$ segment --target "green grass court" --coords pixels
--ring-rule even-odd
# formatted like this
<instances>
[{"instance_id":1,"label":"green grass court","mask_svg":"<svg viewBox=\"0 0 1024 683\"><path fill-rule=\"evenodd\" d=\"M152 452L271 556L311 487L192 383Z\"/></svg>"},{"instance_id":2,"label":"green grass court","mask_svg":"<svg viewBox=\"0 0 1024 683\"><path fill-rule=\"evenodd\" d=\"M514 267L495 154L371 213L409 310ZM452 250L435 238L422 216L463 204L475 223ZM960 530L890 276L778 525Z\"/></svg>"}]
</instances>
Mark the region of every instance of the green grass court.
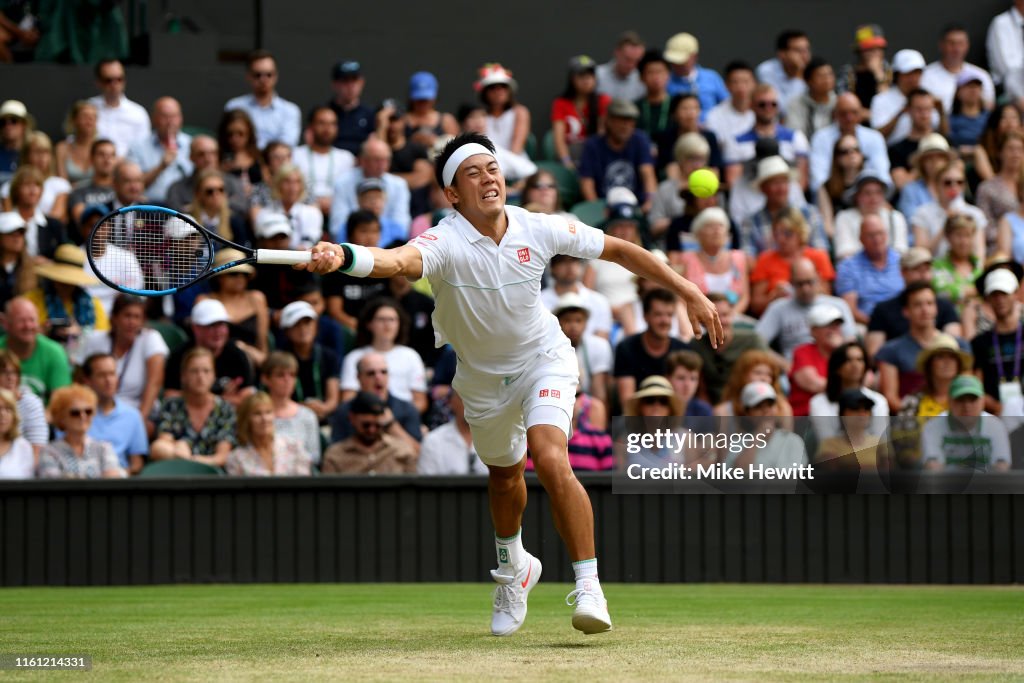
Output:
<instances>
[{"instance_id":1,"label":"green grass court","mask_svg":"<svg viewBox=\"0 0 1024 683\"><path fill-rule=\"evenodd\" d=\"M96 680L517 680L616 681L639 680L1024 680L1024 587L952 587L606 584L615 632L586 637L572 630L564 598L572 586L541 583L531 595L528 622L518 634L502 640L488 635L491 584L255 585L8 589L0 590L0 652L12 654L90 654L93 672L0 673L5 680L92 678Z\"/></svg>"}]
</instances>

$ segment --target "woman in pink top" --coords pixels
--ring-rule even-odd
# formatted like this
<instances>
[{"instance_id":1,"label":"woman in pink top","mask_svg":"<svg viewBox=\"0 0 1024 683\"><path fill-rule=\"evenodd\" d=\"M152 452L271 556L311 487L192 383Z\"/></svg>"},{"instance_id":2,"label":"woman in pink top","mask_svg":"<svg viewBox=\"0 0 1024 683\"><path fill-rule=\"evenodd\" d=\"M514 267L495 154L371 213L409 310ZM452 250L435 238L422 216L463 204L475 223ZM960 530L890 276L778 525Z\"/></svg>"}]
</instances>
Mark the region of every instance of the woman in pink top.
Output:
<instances>
[{"instance_id":1,"label":"woman in pink top","mask_svg":"<svg viewBox=\"0 0 1024 683\"><path fill-rule=\"evenodd\" d=\"M696 251L678 252L678 263L683 269L681 274L693 282L705 293L716 292L724 294L733 302L734 312L740 314L746 311L750 298L747 258L741 250L730 249L731 235L729 218L723 209L712 207L704 210L694 218L691 230L700 245Z\"/></svg>"}]
</instances>

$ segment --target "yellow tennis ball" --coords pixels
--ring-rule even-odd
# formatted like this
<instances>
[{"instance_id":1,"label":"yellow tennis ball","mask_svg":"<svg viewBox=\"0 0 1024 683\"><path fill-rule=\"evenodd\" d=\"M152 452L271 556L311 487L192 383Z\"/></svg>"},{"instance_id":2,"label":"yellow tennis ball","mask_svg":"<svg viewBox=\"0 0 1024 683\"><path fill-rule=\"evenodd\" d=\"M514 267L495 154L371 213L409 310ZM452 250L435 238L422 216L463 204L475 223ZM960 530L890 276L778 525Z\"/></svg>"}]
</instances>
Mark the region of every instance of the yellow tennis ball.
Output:
<instances>
[{"instance_id":1,"label":"yellow tennis ball","mask_svg":"<svg viewBox=\"0 0 1024 683\"><path fill-rule=\"evenodd\" d=\"M689 188L693 195L700 198L707 198L712 196L718 191L719 185L718 179L713 172L705 168L693 171L688 178Z\"/></svg>"}]
</instances>

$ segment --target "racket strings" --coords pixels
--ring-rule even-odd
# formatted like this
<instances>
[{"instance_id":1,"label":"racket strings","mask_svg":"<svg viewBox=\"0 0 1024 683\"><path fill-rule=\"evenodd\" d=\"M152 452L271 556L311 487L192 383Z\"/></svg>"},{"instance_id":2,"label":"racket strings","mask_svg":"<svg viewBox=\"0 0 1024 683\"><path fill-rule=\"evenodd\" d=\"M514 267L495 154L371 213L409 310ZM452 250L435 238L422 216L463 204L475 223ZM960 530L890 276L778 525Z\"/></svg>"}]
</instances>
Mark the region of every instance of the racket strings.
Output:
<instances>
[{"instance_id":1,"label":"racket strings","mask_svg":"<svg viewBox=\"0 0 1024 683\"><path fill-rule=\"evenodd\" d=\"M212 250L208 240L184 220L156 211L132 211L116 215L98 225L91 239L90 249L97 273L109 282L132 289L161 291L187 286L204 272L212 260Z\"/></svg>"}]
</instances>

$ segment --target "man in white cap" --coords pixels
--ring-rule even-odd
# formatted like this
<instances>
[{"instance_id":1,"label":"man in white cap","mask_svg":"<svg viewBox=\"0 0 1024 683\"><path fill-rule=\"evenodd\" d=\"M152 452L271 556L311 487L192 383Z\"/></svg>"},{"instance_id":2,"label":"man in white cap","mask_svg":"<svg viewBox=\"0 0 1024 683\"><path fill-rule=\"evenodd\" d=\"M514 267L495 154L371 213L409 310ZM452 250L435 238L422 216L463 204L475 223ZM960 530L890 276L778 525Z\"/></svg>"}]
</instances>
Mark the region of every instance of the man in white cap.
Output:
<instances>
[{"instance_id":1,"label":"man in white cap","mask_svg":"<svg viewBox=\"0 0 1024 683\"><path fill-rule=\"evenodd\" d=\"M542 563L523 548L520 525L526 501L524 470L527 445L539 478L549 493L555 522L568 548L577 582L568 600L574 607L573 626L587 634L611 630L611 621L598 577L591 506L588 496L568 465L567 443L579 373L571 346L539 299L540 281L550 258L557 253L613 261L672 290L686 301L694 330L705 325L715 345L723 334L716 310L697 288L640 246L607 236L595 228L554 215L535 214L506 204L506 186L488 137L468 132L451 140L434 162L436 179L456 211L408 244L391 250L325 243L316 245L309 268L322 274L338 269L359 276L428 278L438 303L433 316L438 345L449 341L460 358L453 385L462 397L476 450L489 469L490 506L496 534L498 569L491 572L497 584L491 628L494 635L511 635L525 620L527 595L539 579Z\"/></svg>"},{"instance_id":2,"label":"man in white cap","mask_svg":"<svg viewBox=\"0 0 1024 683\"><path fill-rule=\"evenodd\" d=\"M305 301L296 301L286 305L280 312L280 327L283 338L278 348L295 354L299 364L293 399L312 409L322 423L338 408L340 392L340 360L331 349L324 347L317 342L317 313L313 306Z\"/></svg>"},{"instance_id":3,"label":"man in white cap","mask_svg":"<svg viewBox=\"0 0 1024 683\"><path fill-rule=\"evenodd\" d=\"M801 257L793 260L790 283L793 287L794 296L775 300L767 307L755 326L755 330L767 344L777 344L780 351L787 360L792 360L794 350L799 346L812 341L807 318L811 308L819 304L828 304L841 310L843 319L842 334L844 338L854 338L857 332L852 313L847 302L838 297L825 294L820 291L820 276L811 260Z\"/></svg>"},{"instance_id":4,"label":"man in white cap","mask_svg":"<svg viewBox=\"0 0 1024 683\"><path fill-rule=\"evenodd\" d=\"M265 293L272 318L272 324L276 324L280 311L284 306L298 298L299 292L315 284L316 278L311 273L285 268L271 266L258 268L249 287ZM254 233L258 249L289 249L292 236L292 225L285 215L265 209L259 212L254 223Z\"/></svg>"},{"instance_id":5,"label":"man in white cap","mask_svg":"<svg viewBox=\"0 0 1024 683\"><path fill-rule=\"evenodd\" d=\"M730 467L738 467L746 469L749 465L759 465L783 468L806 465L808 461L804 440L792 432L780 427L777 420L779 416L778 397L772 385L766 382L758 381L745 384L740 394L740 400L746 420L739 423L748 425L744 431L753 436L753 440L744 440L752 445L739 453L729 450L726 461Z\"/></svg>"},{"instance_id":6,"label":"man in white cap","mask_svg":"<svg viewBox=\"0 0 1024 683\"><path fill-rule=\"evenodd\" d=\"M761 208L745 215L741 220L739 230L740 248L754 260L763 252L775 247L772 225L779 212L790 206L797 207L810 227L809 247L829 251L829 241L820 210L804 201L800 185L794 181L794 171L782 156L772 155L757 161L755 178L748 183L744 180L740 184L747 193L758 193L756 200L750 194L752 204L746 203L747 207L761 203Z\"/></svg>"},{"instance_id":7,"label":"man in white cap","mask_svg":"<svg viewBox=\"0 0 1024 683\"><path fill-rule=\"evenodd\" d=\"M722 78L716 71L698 65L699 44L696 38L691 34L683 32L674 35L666 43L663 54L666 61L671 65L672 73L668 87L669 95L673 97L684 94L693 94L699 99L701 110L701 122L703 123L707 115L716 105L730 97Z\"/></svg>"},{"instance_id":8,"label":"man in white cap","mask_svg":"<svg viewBox=\"0 0 1024 683\"><path fill-rule=\"evenodd\" d=\"M985 409L996 415L1024 416L1024 400L1022 396L1021 365L1024 348L1024 327L1016 297L1019 287L1018 276L1009 268L1001 267L990 271L983 279L985 301L990 305L995 316L994 329L977 335L971 342L971 349L975 358L975 374L984 382L985 396Z\"/></svg>"},{"instance_id":9,"label":"man in white cap","mask_svg":"<svg viewBox=\"0 0 1024 683\"><path fill-rule=\"evenodd\" d=\"M908 98L911 92L920 88L921 79L926 63L920 52L908 48L897 52L893 58L892 65L894 76L894 86L876 95L871 102L871 126L885 136L890 146L905 139L912 129L911 118L907 110ZM941 108L937 111L932 110L932 125L934 130L939 127Z\"/></svg>"},{"instance_id":10,"label":"man in white cap","mask_svg":"<svg viewBox=\"0 0 1024 683\"><path fill-rule=\"evenodd\" d=\"M809 414L810 399L816 394L825 391L827 381L829 356L844 342L842 329L845 321L842 311L837 307L829 303L823 303L812 306L807 315L807 323L813 341L796 347L793 352L790 376L791 388L789 399L793 409L794 416L805 416Z\"/></svg>"},{"instance_id":11,"label":"man in white cap","mask_svg":"<svg viewBox=\"0 0 1024 683\"><path fill-rule=\"evenodd\" d=\"M216 379L212 390L237 408L243 399L255 392L255 372L247 355L229 337L229 317L226 309L220 301L213 299L205 299L195 304L191 312L191 329L193 340L175 350L168 359L166 367L164 386L166 396L175 396L181 394L181 363L185 353L197 346L207 348L214 355Z\"/></svg>"}]
</instances>

